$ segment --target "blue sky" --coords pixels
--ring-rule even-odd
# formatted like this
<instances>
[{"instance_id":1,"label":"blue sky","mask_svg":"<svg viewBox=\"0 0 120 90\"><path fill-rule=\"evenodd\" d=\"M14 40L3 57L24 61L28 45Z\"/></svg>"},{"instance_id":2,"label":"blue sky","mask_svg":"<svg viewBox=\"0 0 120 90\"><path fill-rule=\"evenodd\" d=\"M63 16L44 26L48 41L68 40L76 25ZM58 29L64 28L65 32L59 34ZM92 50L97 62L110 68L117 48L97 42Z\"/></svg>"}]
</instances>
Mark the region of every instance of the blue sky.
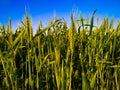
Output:
<instances>
[{"instance_id":1,"label":"blue sky","mask_svg":"<svg viewBox=\"0 0 120 90\"><path fill-rule=\"evenodd\" d=\"M33 22L33 26L34 30L36 29L38 24L40 20L42 20L44 25L46 25L50 22L49 21L53 19L54 12L55 13L56 13L57 18L61 18L63 17L67 20L68 24L70 20L70 13L73 11L75 11L77 18L78 13L81 12L85 18L86 16L90 17L92 13L95 9L98 9L96 16L97 16L102 19L107 16L111 19L113 16L117 21L120 17L120 12L119 14L120 6L120 1L118 0L0 0L0 24L5 23L3 24L7 24L9 16L11 18L13 26L13 29L15 29L20 22L22 20L23 20L25 13L25 7L28 12L29 12L32 17Z\"/></svg>"}]
</instances>

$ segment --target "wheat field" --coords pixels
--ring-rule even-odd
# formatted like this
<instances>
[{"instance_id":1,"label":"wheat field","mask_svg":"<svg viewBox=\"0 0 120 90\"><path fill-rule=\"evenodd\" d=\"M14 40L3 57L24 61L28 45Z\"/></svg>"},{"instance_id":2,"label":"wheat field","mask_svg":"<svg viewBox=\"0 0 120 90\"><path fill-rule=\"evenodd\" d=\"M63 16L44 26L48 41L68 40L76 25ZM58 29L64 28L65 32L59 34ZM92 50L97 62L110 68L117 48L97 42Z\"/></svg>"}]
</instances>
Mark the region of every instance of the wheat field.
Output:
<instances>
[{"instance_id":1,"label":"wheat field","mask_svg":"<svg viewBox=\"0 0 120 90\"><path fill-rule=\"evenodd\" d=\"M97 17L95 19L94 15L96 11L94 11L91 18L83 18L81 14L78 20L74 20L74 16L72 12L71 17L71 24L68 28L67 22L63 19L56 19L56 17L45 27L42 26L42 21L38 26L37 32L33 36L32 19L26 13L24 19L18 27L15 33L13 33L11 22L10 18L6 27L4 24L0 26L0 90L120 90L120 32L120 21L114 29L114 20L113 18L109 24L107 16L105 17L101 25L97 26L93 24L99 22Z\"/></svg>"}]
</instances>

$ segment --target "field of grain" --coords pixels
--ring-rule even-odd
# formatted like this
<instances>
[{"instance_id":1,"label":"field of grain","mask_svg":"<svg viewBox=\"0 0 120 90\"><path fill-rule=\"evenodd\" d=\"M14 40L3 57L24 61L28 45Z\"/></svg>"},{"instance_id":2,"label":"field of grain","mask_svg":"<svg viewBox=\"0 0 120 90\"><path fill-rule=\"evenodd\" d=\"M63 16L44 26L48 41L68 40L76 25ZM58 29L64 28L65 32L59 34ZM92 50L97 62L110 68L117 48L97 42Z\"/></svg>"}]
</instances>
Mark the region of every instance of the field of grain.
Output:
<instances>
[{"instance_id":1,"label":"field of grain","mask_svg":"<svg viewBox=\"0 0 120 90\"><path fill-rule=\"evenodd\" d=\"M37 34L33 35L32 22L31 18L26 14L24 19L18 27L15 33L13 33L11 22L11 20L9 20L7 28L5 25L0 26L0 90L120 90L120 21L114 29L114 20L113 18L109 24L108 17L104 18L103 22L100 26L96 26L100 19L94 18L95 10L91 18L83 18L81 14L78 20L74 20L74 16L72 12L71 17L71 23L70 27L67 26L67 22L63 19L58 19L54 18L54 21L51 21L46 27L42 28L42 22L38 25ZM96 24L94 26L94 21Z\"/></svg>"}]
</instances>

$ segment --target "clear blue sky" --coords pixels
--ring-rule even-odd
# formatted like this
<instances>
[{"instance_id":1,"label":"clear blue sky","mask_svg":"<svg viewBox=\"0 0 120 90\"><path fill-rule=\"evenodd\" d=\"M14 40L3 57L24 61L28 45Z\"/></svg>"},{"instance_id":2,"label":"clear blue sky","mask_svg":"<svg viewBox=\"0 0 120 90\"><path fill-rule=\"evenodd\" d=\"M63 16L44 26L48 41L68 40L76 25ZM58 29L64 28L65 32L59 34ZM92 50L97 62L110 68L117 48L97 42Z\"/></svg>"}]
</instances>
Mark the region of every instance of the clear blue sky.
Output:
<instances>
[{"instance_id":1,"label":"clear blue sky","mask_svg":"<svg viewBox=\"0 0 120 90\"><path fill-rule=\"evenodd\" d=\"M39 22L40 19L41 21L42 19L43 23L48 23L53 17L54 13L56 13L56 16L59 18L64 17L68 22L70 18L70 14L74 9L77 12L82 12L84 16L88 16L92 14L93 11L97 8L98 10L96 14L98 16L102 18L108 16L109 18L114 17L115 19L119 19L120 17L120 1L118 0L0 0L0 23L5 23L6 25L8 21L8 17L12 18L13 28L17 27L19 21L23 19L25 12L25 7L30 14L31 14L33 21L33 25L34 29L36 26Z\"/></svg>"}]
</instances>

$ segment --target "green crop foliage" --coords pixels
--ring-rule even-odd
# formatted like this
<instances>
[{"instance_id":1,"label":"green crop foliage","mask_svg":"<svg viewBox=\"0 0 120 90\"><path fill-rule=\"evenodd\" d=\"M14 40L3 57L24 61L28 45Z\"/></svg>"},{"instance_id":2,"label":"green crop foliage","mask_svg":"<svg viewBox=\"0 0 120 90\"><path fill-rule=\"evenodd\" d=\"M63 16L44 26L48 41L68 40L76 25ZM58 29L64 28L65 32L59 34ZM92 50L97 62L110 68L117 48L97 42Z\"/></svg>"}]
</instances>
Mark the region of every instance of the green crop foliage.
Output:
<instances>
[{"instance_id":1,"label":"green crop foliage","mask_svg":"<svg viewBox=\"0 0 120 90\"><path fill-rule=\"evenodd\" d=\"M0 26L0 84L0 90L112 90L120 90L120 23L119 21L117 27L114 28L114 19L111 20L110 25L108 21L108 17L104 18L103 23L99 26L99 18L94 17L96 10L93 13L91 18L84 19L82 15L76 20L74 20L74 13L71 14L71 23L68 28L67 23L64 19L58 19L54 15L54 21L52 21L45 27L42 26L42 20L38 26L37 33L33 35L32 20L27 13L24 19L18 27L15 33L13 33L11 21L9 18L7 29L4 24Z\"/></svg>"}]
</instances>

